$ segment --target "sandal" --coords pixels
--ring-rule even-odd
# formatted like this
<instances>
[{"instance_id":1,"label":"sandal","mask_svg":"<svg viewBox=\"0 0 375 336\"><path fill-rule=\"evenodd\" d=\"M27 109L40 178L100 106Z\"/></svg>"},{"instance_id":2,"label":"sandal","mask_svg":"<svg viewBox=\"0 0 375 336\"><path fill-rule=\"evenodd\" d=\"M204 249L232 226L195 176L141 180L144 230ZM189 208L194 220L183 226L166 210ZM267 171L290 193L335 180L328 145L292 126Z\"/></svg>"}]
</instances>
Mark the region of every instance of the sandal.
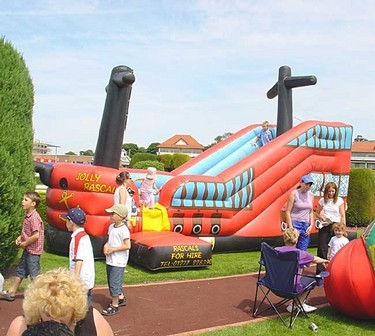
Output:
<instances>
[{"instance_id":1,"label":"sandal","mask_svg":"<svg viewBox=\"0 0 375 336\"><path fill-rule=\"evenodd\" d=\"M121 299L119 299L118 303L119 307L126 306L127 305L127 301L125 297Z\"/></svg>"},{"instance_id":2,"label":"sandal","mask_svg":"<svg viewBox=\"0 0 375 336\"><path fill-rule=\"evenodd\" d=\"M118 301L118 305L119 307L123 307L126 306L127 302L126 303L126 298L125 295L123 299L119 299Z\"/></svg>"},{"instance_id":3,"label":"sandal","mask_svg":"<svg viewBox=\"0 0 375 336\"><path fill-rule=\"evenodd\" d=\"M119 307L116 307L111 304L107 307L107 308L102 311L102 315L107 316L111 316L119 313Z\"/></svg>"}]
</instances>

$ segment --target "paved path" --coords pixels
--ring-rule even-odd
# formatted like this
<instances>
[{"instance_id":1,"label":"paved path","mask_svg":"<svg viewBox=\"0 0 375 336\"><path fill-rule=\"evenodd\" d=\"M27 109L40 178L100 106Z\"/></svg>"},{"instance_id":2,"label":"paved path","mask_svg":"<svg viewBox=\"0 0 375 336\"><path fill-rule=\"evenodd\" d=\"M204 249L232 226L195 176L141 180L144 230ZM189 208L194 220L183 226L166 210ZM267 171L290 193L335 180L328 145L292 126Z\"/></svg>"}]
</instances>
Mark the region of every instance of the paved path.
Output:
<instances>
[{"instance_id":1,"label":"paved path","mask_svg":"<svg viewBox=\"0 0 375 336\"><path fill-rule=\"evenodd\" d=\"M255 286L257 275L252 274L238 276L199 280L161 283L161 284L138 285L126 286L126 293L128 306L121 308L121 313L117 315L106 317L117 336L149 336L185 335L192 332L196 333L205 329L215 328L229 325L246 323L255 320L252 316L252 308L254 300ZM16 316L21 314L22 295L18 295L16 302L9 302L0 300L0 336L4 336L12 319ZM108 288L95 288L93 295L93 306L101 311L108 303ZM316 288L312 293L308 304L315 305L323 305L327 303L323 288Z\"/></svg>"}]
</instances>

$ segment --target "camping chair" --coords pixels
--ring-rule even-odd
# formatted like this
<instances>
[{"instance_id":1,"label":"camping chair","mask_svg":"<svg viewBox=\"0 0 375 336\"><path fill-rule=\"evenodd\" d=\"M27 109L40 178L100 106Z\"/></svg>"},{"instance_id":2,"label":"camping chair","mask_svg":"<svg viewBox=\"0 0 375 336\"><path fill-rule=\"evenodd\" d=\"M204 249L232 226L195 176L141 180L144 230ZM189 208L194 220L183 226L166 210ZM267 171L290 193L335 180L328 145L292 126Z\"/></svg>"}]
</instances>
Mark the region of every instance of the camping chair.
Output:
<instances>
[{"instance_id":1,"label":"camping chair","mask_svg":"<svg viewBox=\"0 0 375 336\"><path fill-rule=\"evenodd\" d=\"M301 294L306 293L306 299L311 291L317 285L322 285L321 277L317 276L301 275L299 265L299 251L279 252L265 242L261 242L261 257L259 263L259 268L257 284L253 310L253 316L256 317L260 314L272 308L286 327L288 326L285 320L278 311L279 307L291 301L292 301L292 309L290 315L289 328L292 328L295 320L301 311L306 318L308 316L299 298ZM297 290L297 285L302 277L312 278L310 284L300 290ZM258 291L259 289L263 292L263 298L257 307ZM272 300L271 293L276 294L278 302L273 304ZM260 312L260 310L266 299L270 306L265 306ZM263 268L265 268L265 273L263 276Z\"/></svg>"}]
</instances>

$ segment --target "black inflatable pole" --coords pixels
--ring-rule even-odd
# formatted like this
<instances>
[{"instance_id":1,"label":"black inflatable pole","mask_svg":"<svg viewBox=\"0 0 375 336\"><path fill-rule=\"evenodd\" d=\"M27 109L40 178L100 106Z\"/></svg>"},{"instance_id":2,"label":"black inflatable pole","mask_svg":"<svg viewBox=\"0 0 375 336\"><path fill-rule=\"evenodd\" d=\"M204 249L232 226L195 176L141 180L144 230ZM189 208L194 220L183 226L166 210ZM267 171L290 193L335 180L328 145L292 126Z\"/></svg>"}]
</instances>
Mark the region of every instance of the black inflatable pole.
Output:
<instances>
[{"instance_id":1,"label":"black inflatable pole","mask_svg":"<svg viewBox=\"0 0 375 336\"><path fill-rule=\"evenodd\" d=\"M132 69L126 66L118 66L112 69L109 83L106 89L107 95L96 148L94 160L94 165L95 165L118 169L120 166L121 152L127 120L129 104L132 86L135 80L135 77Z\"/></svg>"},{"instance_id":2,"label":"black inflatable pole","mask_svg":"<svg viewBox=\"0 0 375 336\"><path fill-rule=\"evenodd\" d=\"M300 87L304 86L315 85L317 81L316 77L312 75L306 76L299 76L291 77L291 68L287 66L283 66L279 68L279 73L278 82L267 92L267 96L270 100L278 96L277 124L277 137L293 127L293 115L292 92L292 88Z\"/></svg>"}]
</instances>

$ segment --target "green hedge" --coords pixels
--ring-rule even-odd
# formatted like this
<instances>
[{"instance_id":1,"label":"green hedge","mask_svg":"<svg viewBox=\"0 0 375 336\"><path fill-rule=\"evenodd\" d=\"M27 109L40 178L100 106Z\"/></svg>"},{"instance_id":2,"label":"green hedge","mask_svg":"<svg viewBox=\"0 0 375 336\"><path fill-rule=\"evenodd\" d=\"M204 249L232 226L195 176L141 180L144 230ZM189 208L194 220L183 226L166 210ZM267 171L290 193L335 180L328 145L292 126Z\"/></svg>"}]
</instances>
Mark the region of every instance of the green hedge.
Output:
<instances>
[{"instance_id":1,"label":"green hedge","mask_svg":"<svg viewBox=\"0 0 375 336\"><path fill-rule=\"evenodd\" d=\"M174 154L173 155L172 161L173 163L173 169L175 169L179 167L183 164L190 160L190 156L186 154L176 153Z\"/></svg>"},{"instance_id":2,"label":"green hedge","mask_svg":"<svg viewBox=\"0 0 375 336\"><path fill-rule=\"evenodd\" d=\"M29 190L33 190L35 185L33 159L32 155L33 137L32 117L34 100L33 85L28 70L22 57L3 36L0 40L0 167L0 271L9 266L19 250L13 242L20 233L23 216L21 204L23 193Z\"/></svg>"},{"instance_id":3,"label":"green hedge","mask_svg":"<svg viewBox=\"0 0 375 336\"><path fill-rule=\"evenodd\" d=\"M348 226L368 226L375 218L375 171L370 169L362 168L353 168L350 172L348 195L347 201L348 205L346 216Z\"/></svg>"},{"instance_id":4,"label":"green hedge","mask_svg":"<svg viewBox=\"0 0 375 336\"><path fill-rule=\"evenodd\" d=\"M136 163L133 168L136 169L146 169L149 167L154 167L159 171L164 171L164 165L161 163L157 161L153 161L150 160L146 161L141 161Z\"/></svg>"},{"instance_id":5,"label":"green hedge","mask_svg":"<svg viewBox=\"0 0 375 336\"><path fill-rule=\"evenodd\" d=\"M135 166L137 162L144 161L158 161L158 157L156 154L144 153L137 153L132 156L129 166L131 168L136 168Z\"/></svg>"},{"instance_id":6,"label":"green hedge","mask_svg":"<svg viewBox=\"0 0 375 336\"><path fill-rule=\"evenodd\" d=\"M163 163L164 166L166 171L170 171L169 172L173 170L173 155L171 154L163 154L159 156L159 159L162 164Z\"/></svg>"}]
</instances>

